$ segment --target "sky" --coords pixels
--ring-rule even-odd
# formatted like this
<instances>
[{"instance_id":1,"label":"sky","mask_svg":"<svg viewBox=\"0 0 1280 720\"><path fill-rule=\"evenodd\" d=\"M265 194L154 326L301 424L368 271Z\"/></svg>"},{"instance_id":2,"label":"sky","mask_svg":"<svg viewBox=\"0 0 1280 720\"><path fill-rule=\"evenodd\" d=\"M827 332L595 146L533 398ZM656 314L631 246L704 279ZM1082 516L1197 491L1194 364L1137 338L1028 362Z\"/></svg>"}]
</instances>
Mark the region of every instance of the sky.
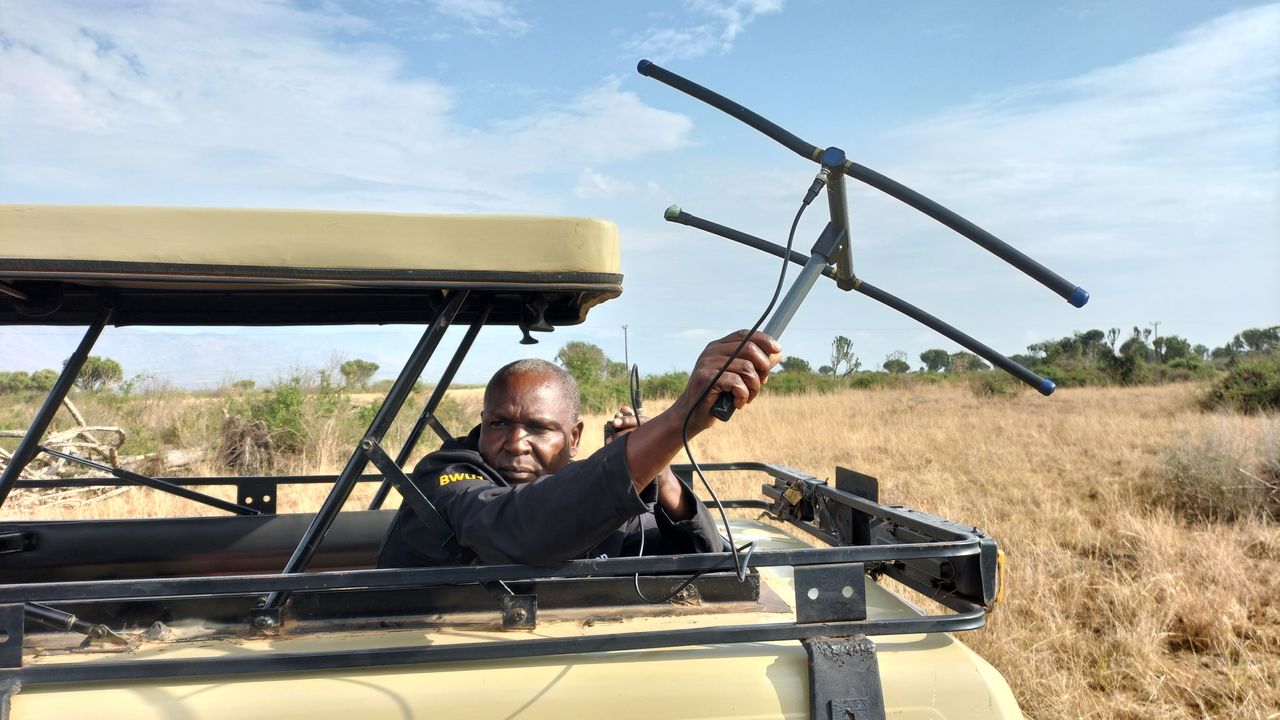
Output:
<instances>
[{"instance_id":1,"label":"sky","mask_svg":"<svg viewBox=\"0 0 1280 720\"><path fill-rule=\"evenodd\" d=\"M532 348L518 345L518 329L484 330L457 381L481 383L501 364L531 354L549 359L571 339L596 343L617 360L626 356L645 374L688 368L707 341L752 323L768 301L780 267L772 257L661 219L667 205L781 243L816 167L739 122L634 71L644 57L732 98L817 146L839 146L852 158L948 206L1092 293L1079 310L969 241L891 198L851 183L849 199L856 273L1006 353L1089 328L1148 328L1214 347L1244 328L1280 324L1280 5L1210 0L1028 3L1015 1L878 3L841 0L693 0L645 3L505 0L98 2L0 0L0 202L281 208L442 213L519 213L603 217L619 224L625 280L623 297L596 308L585 325L559 328ZM108 328L94 352L120 360L127 373L191 388L246 378L264 382L357 357L379 363L378 377L393 377L422 330L414 327L333 327L297 329ZM849 336L865 369L902 350L914 366L926 348L961 348L889 309L823 281L808 297L782 339L785 353L826 365L833 336ZM57 368L80 339L76 328L0 327L0 370ZM828 218L822 200L807 211L795 239L807 252ZM438 374L462 328L444 342L424 377ZM20 239L0 237L0 257Z\"/></svg>"}]
</instances>

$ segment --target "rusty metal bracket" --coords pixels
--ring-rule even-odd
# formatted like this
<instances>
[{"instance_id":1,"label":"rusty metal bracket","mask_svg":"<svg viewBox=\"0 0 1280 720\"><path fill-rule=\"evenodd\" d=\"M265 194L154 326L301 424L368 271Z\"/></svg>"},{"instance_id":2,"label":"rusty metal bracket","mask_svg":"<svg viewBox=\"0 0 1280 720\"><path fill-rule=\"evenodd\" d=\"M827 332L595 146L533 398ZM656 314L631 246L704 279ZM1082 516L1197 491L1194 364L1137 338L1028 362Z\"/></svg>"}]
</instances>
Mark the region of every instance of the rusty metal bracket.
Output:
<instances>
[{"instance_id":1,"label":"rusty metal bracket","mask_svg":"<svg viewBox=\"0 0 1280 720\"><path fill-rule=\"evenodd\" d=\"M885 709L875 644L863 635L841 638L819 637L802 640L809 660L810 700L810 719L815 720L885 720Z\"/></svg>"},{"instance_id":2,"label":"rusty metal bracket","mask_svg":"<svg viewBox=\"0 0 1280 720\"><path fill-rule=\"evenodd\" d=\"M11 707L11 698L19 692L21 688L21 683L15 679L7 679L0 679L0 720L9 720Z\"/></svg>"},{"instance_id":3,"label":"rusty metal bracket","mask_svg":"<svg viewBox=\"0 0 1280 720\"><path fill-rule=\"evenodd\" d=\"M795 606L798 623L817 623L862 620L867 618L863 563L847 563L822 565L798 566L794 567Z\"/></svg>"},{"instance_id":4,"label":"rusty metal bracket","mask_svg":"<svg viewBox=\"0 0 1280 720\"><path fill-rule=\"evenodd\" d=\"M501 601L502 607L503 629L507 630L516 629L532 629L536 627L537 621L537 596L532 594L522 595L513 594L502 597Z\"/></svg>"},{"instance_id":5,"label":"rusty metal bracket","mask_svg":"<svg viewBox=\"0 0 1280 720\"><path fill-rule=\"evenodd\" d=\"M24 634L24 604L19 603L0 604L0 669L19 669L22 664L22 649Z\"/></svg>"},{"instance_id":6,"label":"rusty metal bracket","mask_svg":"<svg viewBox=\"0 0 1280 720\"><path fill-rule=\"evenodd\" d=\"M250 611L250 626L253 632L260 636L275 637L280 635L283 621L283 609L278 607L258 607Z\"/></svg>"},{"instance_id":7,"label":"rusty metal bracket","mask_svg":"<svg viewBox=\"0 0 1280 720\"><path fill-rule=\"evenodd\" d=\"M263 515L275 515L277 508L277 481L273 478L263 477L240 478L236 484L237 501L248 507L255 508Z\"/></svg>"}]
</instances>

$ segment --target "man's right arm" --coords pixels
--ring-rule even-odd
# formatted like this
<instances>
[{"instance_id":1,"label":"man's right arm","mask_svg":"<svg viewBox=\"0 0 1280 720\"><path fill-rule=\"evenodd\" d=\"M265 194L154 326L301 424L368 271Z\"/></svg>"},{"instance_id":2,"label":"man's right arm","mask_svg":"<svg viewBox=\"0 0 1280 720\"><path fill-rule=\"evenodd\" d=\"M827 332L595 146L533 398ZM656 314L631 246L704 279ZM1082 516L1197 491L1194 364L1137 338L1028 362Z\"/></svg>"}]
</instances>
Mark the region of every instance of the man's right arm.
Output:
<instances>
[{"instance_id":1,"label":"man's right arm","mask_svg":"<svg viewBox=\"0 0 1280 720\"><path fill-rule=\"evenodd\" d=\"M436 478L422 477L419 484L427 498L437 507L453 529L458 543L474 552L482 562L544 565L579 557L629 519L647 510L636 492L627 469L625 442L614 443L555 473L524 484L504 487L477 473L443 473Z\"/></svg>"},{"instance_id":2,"label":"man's right arm","mask_svg":"<svg viewBox=\"0 0 1280 720\"><path fill-rule=\"evenodd\" d=\"M671 461L682 448L682 429L688 416L688 437L692 438L718 421L710 415L711 408L722 393L732 394L736 408L740 409L757 396L770 371L781 360L781 346L766 334L757 331L704 397L698 398L746 335L746 331L738 331L707 345L699 357L682 394L671 407L628 434L626 460L638 492L644 489Z\"/></svg>"}]
</instances>

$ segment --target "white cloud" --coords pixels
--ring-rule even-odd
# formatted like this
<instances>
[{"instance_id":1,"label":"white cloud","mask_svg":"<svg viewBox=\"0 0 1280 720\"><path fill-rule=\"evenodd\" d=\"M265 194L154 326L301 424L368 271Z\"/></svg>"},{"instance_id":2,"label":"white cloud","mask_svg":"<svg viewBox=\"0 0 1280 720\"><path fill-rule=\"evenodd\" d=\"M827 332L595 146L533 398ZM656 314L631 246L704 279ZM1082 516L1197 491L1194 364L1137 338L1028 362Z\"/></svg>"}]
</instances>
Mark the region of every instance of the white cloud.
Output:
<instances>
[{"instance_id":1,"label":"white cloud","mask_svg":"<svg viewBox=\"0 0 1280 720\"><path fill-rule=\"evenodd\" d=\"M628 49L660 62L675 59L692 59L714 52L724 53L730 51L735 40L753 20L762 15L778 12L783 8L783 0L688 0L685 4L695 20L682 22L678 27L652 27L626 44Z\"/></svg>"},{"instance_id":2,"label":"white cloud","mask_svg":"<svg viewBox=\"0 0 1280 720\"><path fill-rule=\"evenodd\" d=\"M475 33L482 35L505 35L518 36L528 32L531 27L530 23L521 17L520 13L511 3L500 0L430 0L432 6L439 14L466 22Z\"/></svg>"},{"instance_id":3,"label":"white cloud","mask_svg":"<svg viewBox=\"0 0 1280 720\"><path fill-rule=\"evenodd\" d=\"M600 86L586 92L561 109L550 108L517 120L497 124L487 146L494 151L495 161L502 161L515 172L554 165L595 163L600 164L634 159L657 152L669 152L688 144L693 122L688 117L646 105L634 93L621 91L618 79L611 79Z\"/></svg>"},{"instance_id":4,"label":"white cloud","mask_svg":"<svg viewBox=\"0 0 1280 720\"><path fill-rule=\"evenodd\" d=\"M583 168L579 173L577 183L574 188L573 192L576 197L584 199L609 198L615 197L621 193L634 191L634 186L630 183L596 171L591 168Z\"/></svg>"},{"instance_id":5,"label":"white cloud","mask_svg":"<svg viewBox=\"0 0 1280 720\"><path fill-rule=\"evenodd\" d=\"M717 336L717 331L705 328L689 328L672 334L673 337L685 340L698 341L709 340Z\"/></svg>"},{"instance_id":6,"label":"white cloud","mask_svg":"<svg viewBox=\"0 0 1280 720\"><path fill-rule=\"evenodd\" d=\"M519 179L544 173L565 173L569 185L579 169L671 150L686 144L692 123L683 116L649 107L610 79L570 100L485 126L469 126L458 120L456 91L433 80L409 73L400 54L387 46L360 41L369 25L359 18L331 10L303 11L284 3L263 0L255 3L141 3L131 6L8 2L0 35L0 127L7 141L0 146L0 183L10 200L80 202L293 206L436 211L554 211L555 203Z\"/></svg>"},{"instance_id":7,"label":"white cloud","mask_svg":"<svg viewBox=\"0 0 1280 720\"><path fill-rule=\"evenodd\" d=\"M1168 48L1064 81L1025 87L977 101L903 129L888 140L901 147L895 168L878 168L975 219L999 218L999 234L1044 257L1088 255L1094 259L1149 261L1155 257L1188 258L1210 252L1216 243L1256 242L1280 232L1280 214L1275 201L1280 192L1280 4L1228 14L1186 33Z\"/></svg>"}]
</instances>

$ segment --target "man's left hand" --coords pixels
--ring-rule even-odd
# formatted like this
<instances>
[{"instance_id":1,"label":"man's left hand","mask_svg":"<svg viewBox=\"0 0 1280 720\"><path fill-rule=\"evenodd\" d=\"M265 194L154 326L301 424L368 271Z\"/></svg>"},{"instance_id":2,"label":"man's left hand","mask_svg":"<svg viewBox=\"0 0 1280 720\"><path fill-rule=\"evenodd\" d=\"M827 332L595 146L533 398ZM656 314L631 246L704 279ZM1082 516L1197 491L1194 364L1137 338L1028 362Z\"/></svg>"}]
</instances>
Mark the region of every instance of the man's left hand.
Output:
<instances>
[{"instance_id":1,"label":"man's left hand","mask_svg":"<svg viewBox=\"0 0 1280 720\"><path fill-rule=\"evenodd\" d=\"M611 432L606 433L605 444L612 442L616 438L634 430L649 419L647 416L637 416L634 410L629 405L623 405L609 423L612 428Z\"/></svg>"},{"instance_id":2,"label":"man's left hand","mask_svg":"<svg viewBox=\"0 0 1280 720\"><path fill-rule=\"evenodd\" d=\"M658 504L664 508L671 519L677 521L687 519L693 515L693 508L686 500L681 483L667 465L653 481L657 486ZM615 439L631 432L650 419L646 416L636 414L633 408L623 404L610 422L613 429L611 433L606 434L605 445Z\"/></svg>"}]
</instances>

